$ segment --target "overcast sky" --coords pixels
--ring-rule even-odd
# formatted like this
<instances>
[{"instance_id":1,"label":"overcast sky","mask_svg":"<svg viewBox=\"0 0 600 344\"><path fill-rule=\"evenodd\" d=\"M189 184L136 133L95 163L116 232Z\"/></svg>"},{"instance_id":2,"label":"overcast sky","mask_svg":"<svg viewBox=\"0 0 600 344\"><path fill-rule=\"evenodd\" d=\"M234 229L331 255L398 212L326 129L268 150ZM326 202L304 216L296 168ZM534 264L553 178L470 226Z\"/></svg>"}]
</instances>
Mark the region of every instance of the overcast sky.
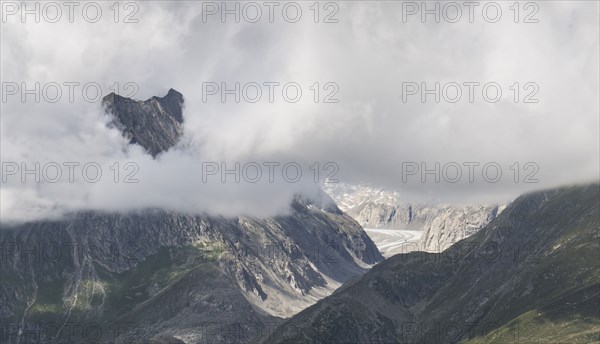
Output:
<instances>
[{"instance_id":1,"label":"overcast sky","mask_svg":"<svg viewBox=\"0 0 600 344\"><path fill-rule=\"evenodd\" d=\"M125 210L155 207L198 213L268 216L285 212L292 196L297 192L314 193L313 171L307 168L317 161L323 178L327 161L340 166L334 177L342 182L369 184L399 191L408 202L482 203L507 201L526 191L565 184L598 180L600 148L599 135L599 4L594 1L539 1L537 7L520 6L518 19L511 2L498 2L503 15L493 24L495 7L487 6L487 16L482 15L483 2L473 9L472 24L466 7L457 23L446 22L455 18L455 8L447 8L439 23L429 14L424 23L407 3L389 1L320 3L318 19L312 2L297 2L303 15L293 24L296 6L287 6L287 18L282 15L283 2L273 9L273 23L269 23L269 8L260 4L263 16L254 24L255 9L247 8L237 24L232 14L221 20L219 9L200 2L140 2L128 7L122 3L118 13L102 2L102 17L95 23L88 23L77 6L71 24L66 7L57 23L52 23L55 9L47 8L37 24L32 14L25 20L3 1L1 52L2 93L1 154L2 163L32 163L99 162L104 176L98 183L86 182L76 174L76 182L20 182L20 174L7 176L2 184L1 213L2 221L46 218L81 209ZM117 131L106 126L108 119L97 102L84 100L81 85L74 88L74 101L70 103L65 82L97 83L106 95L110 86L119 83L123 96L135 89L122 89L127 82L137 85L133 98L142 100L165 95L170 87L182 92L185 99L183 144L154 160L138 147L130 147ZM217 176L202 180L202 162L237 162L297 162L303 165L303 179L292 184L276 173L273 184L264 178L258 183L222 183ZM242 99L237 104L229 94L223 104L219 94L203 96L203 84L212 82L232 88L236 82L262 84L262 98L254 104ZM8 84L26 85L57 83L62 85L62 98L54 103L28 95L24 103ZM109 167L118 161L123 179L123 164L134 161L139 167L134 184L115 183ZM293 104L282 97L282 85L294 82L302 89L302 98ZM440 103L430 93L422 103L421 94L411 86L425 84L429 89L440 83ZM434 169L440 163L439 183L433 174L422 176L422 168ZM279 82L270 103L265 82ZM466 83L477 83L470 103ZM456 86L461 85L462 98L454 103ZM497 87L488 89L487 100L481 94L485 84ZM492 167L484 179L481 172L485 164ZM496 101L495 90L499 85L503 97ZM503 175L492 183L499 166ZM337 103L323 103L327 95ZM315 81L320 90L315 103ZM456 177L457 166L461 166L462 177ZM254 97L253 87L246 96Z\"/></svg>"}]
</instances>

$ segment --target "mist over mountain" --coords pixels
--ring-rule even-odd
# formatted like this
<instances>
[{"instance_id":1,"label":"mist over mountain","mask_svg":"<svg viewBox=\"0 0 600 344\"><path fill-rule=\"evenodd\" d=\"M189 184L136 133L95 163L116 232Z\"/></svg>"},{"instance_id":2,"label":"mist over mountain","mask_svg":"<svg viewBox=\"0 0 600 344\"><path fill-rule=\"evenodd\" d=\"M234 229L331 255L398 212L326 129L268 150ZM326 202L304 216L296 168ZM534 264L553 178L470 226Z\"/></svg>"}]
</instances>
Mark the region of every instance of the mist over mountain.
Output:
<instances>
[{"instance_id":1,"label":"mist over mountain","mask_svg":"<svg viewBox=\"0 0 600 344\"><path fill-rule=\"evenodd\" d=\"M600 343L600 32L600 2L583 0L534 2L356 1L116 1L61 2L0 1L0 343L204 344L273 343L345 344L420 343Z\"/></svg>"},{"instance_id":2,"label":"mist over mountain","mask_svg":"<svg viewBox=\"0 0 600 344\"><path fill-rule=\"evenodd\" d=\"M3 224L0 230L0 242L2 249L1 313L3 326L2 342L25 343L32 334L36 342L82 341L85 333L63 330L65 325L92 322L105 330L115 325L127 325L116 332L104 331L97 340L103 342L159 341L174 338L200 343L231 341L231 328L236 333L232 342L245 342L330 293L346 281L360 274L384 258L357 222L338 209L332 199L322 192L317 196L297 194L291 202L289 215L268 218L200 216L154 208L126 214L88 211L71 214L63 220L36 221L15 225ZM165 97L140 102L110 94L103 100L107 109L113 117L113 123L133 145L139 145L155 158L176 144L180 136L182 96L172 89Z\"/></svg>"},{"instance_id":3,"label":"mist over mountain","mask_svg":"<svg viewBox=\"0 0 600 344\"><path fill-rule=\"evenodd\" d=\"M78 172L77 183L22 183L18 174L2 184L2 221L56 218L70 211L99 209L110 211L150 206L217 215L271 216L285 213L295 193L312 187L281 182L274 186L214 182L203 184L198 181L203 166L193 163L199 160L220 163L250 162L296 162L305 166L335 162L340 168L335 178L351 184L372 184L401 192L411 203L490 204L508 202L523 192L597 178L599 171L598 83L597 2L540 3L536 25L515 24L509 5L504 4L502 20L494 24L484 21L452 23L422 23L418 15L402 23L402 2L338 3L337 24L315 23L309 4L300 4L304 14L298 23L265 20L267 10L259 23L222 21L218 13L205 19L203 3L157 1L138 4L137 23L114 22L108 3L99 3L105 15L94 26L80 18L71 23L65 14L58 23L21 22L21 14L7 15L1 46L3 81L16 87L16 94L5 91L6 101L2 103L2 162L27 163L30 170L35 162L97 162L103 167L104 179L94 184L84 182ZM175 146L155 160L105 124L111 121L101 109L101 98L111 92L139 100L165 96L172 87L185 96L182 149ZM425 83L431 89L439 82L440 93L448 83L480 82L472 104L464 87L460 103L421 101L420 93L403 102L402 82ZM440 163L440 170L453 161L463 168L461 181L435 183L432 176L423 184L421 172ZM113 185L110 166L132 162L139 166L138 185ZM495 104L481 99L481 86L492 81L502 86L503 98ZM63 95L55 104L22 90L37 88L40 94L58 84ZM481 177L485 163L496 163L502 167L502 179L492 184ZM284 84L300 84L303 96L296 104L286 101L281 94ZM241 91L254 83L259 84L263 96L255 103L246 102ZM538 85L537 103L522 103L531 90L521 88L530 81ZM405 163L416 163L420 171L403 179ZM469 182L467 162L479 162L473 183ZM279 83L271 103L265 83ZM241 93L223 98L222 89L234 89L237 82ZM336 103L323 103L337 85ZM217 94L207 95L206 84L219 85ZM514 103L514 83L520 83L519 103ZM534 184L522 182L537 167ZM519 163L518 183L514 183L514 164ZM67 83L76 83L71 100ZM315 82L320 90L315 103ZM312 181L308 168L303 175Z\"/></svg>"}]
</instances>

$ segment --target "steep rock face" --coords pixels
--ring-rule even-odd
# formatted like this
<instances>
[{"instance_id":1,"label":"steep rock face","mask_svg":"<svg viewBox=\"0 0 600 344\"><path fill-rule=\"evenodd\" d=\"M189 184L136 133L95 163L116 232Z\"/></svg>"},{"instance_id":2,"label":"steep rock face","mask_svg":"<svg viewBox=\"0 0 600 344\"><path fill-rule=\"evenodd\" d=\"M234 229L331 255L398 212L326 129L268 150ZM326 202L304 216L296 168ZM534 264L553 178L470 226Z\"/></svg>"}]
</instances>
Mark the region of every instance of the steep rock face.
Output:
<instances>
[{"instance_id":1,"label":"steep rock face","mask_svg":"<svg viewBox=\"0 0 600 344\"><path fill-rule=\"evenodd\" d=\"M423 233L418 245L421 250L429 252L442 252L454 243L470 236L482 229L500 213L506 207L495 205L472 205L468 206L440 206L436 208L421 208L417 205L417 210L413 210L416 214L415 219L423 218L422 223ZM423 212L427 215L422 216Z\"/></svg>"},{"instance_id":2,"label":"steep rock face","mask_svg":"<svg viewBox=\"0 0 600 344\"><path fill-rule=\"evenodd\" d=\"M132 144L139 144L150 154L155 157L161 152L165 151L175 145L183 133L182 125L183 121L182 108L184 102L182 94L174 90L170 89L165 97L153 97L144 101L133 100L111 93L103 98L102 103L106 110L114 116L114 125L122 131Z\"/></svg>"},{"instance_id":3,"label":"steep rock face","mask_svg":"<svg viewBox=\"0 0 600 344\"><path fill-rule=\"evenodd\" d=\"M262 336L263 343L455 343L460 342L493 343L521 342L552 343L597 342L600 338L600 271L598 264L600 257L600 184L594 184L533 193L519 197L497 218L476 234L453 245L441 254L417 252L397 255L376 266L356 281L349 282L333 294L283 323L270 335Z\"/></svg>"},{"instance_id":4,"label":"steep rock face","mask_svg":"<svg viewBox=\"0 0 600 344\"><path fill-rule=\"evenodd\" d=\"M137 323L135 332L148 338L160 334L170 334L201 341L203 331L197 330L218 318L231 326L246 324L248 334L260 331L277 316L284 317L298 312L331 292L348 279L364 272L364 268L381 260L379 253L358 224L345 215L328 212L297 200L292 215L268 219L239 218L231 219L184 215L157 210L128 215L85 213L75 215L72 219L54 222L42 222L2 228L0 238L5 256L2 266L2 276L13 276L2 281L2 320L7 323L27 322L36 319L67 322L88 319L98 320L125 317ZM196 299L187 302L187 307L170 306L171 315L162 319L126 315L141 307L148 308L156 307L164 295L189 286L178 278L170 279L151 278L134 272L140 269L140 264L147 264L141 269L151 275L162 268L166 274L186 276L197 269L215 271L223 287L206 290L202 297L229 305L231 311L220 313L215 311L209 317ZM185 260L193 259L198 262L183 268L175 263L164 266L153 258L164 253L165 247L180 250L189 249L194 253L179 258ZM137 286L131 290L115 289L114 285L128 284ZM38 296L51 288L54 294L43 299ZM231 301L236 294L243 298L235 302ZM196 279L199 286L206 281ZM123 300L130 305L122 308ZM207 334L215 330L208 327ZM194 313L189 307L199 309ZM177 318L188 319L175 322ZM130 282L126 275L135 280Z\"/></svg>"},{"instance_id":5,"label":"steep rock face","mask_svg":"<svg viewBox=\"0 0 600 344\"><path fill-rule=\"evenodd\" d=\"M292 202L290 215L263 219L245 217L227 218L184 214L156 209L127 214L81 212L59 221L41 221L16 225L3 225L0 229L0 246L2 250L0 312L2 323L8 325L1 342L26 343L32 335L36 342L81 341L87 338L81 331L68 331L70 324L99 324L102 333L96 342L169 342L176 340L199 343L228 342L245 342L329 294L344 282L364 272L367 268L383 259L376 247L357 222L342 212L328 196L323 193L315 200L298 195ZM106 110L114 114L120 129L154 156L174 145L182 133L181 94L171 89L166 97L139 102L113 95L105 97Z\"/></svg>"},{"instance_id":6,"label":"steep rock face","mask_svg":"<svg viewBox=\"0 0 600 344\"><path fill-rule=\"evenodd\" d=\"M507 205L431 205L413 204L402 201L399 193L361 185L341 184L327 184L324 189L333 198L343 211L354 218L363 228L380 229L387 229L422 232L419 240L413 243L414 248L422 251L433 252L441 252L454 243L473 234L485 226L504 209Z\"/></svg>"}]
</instances>

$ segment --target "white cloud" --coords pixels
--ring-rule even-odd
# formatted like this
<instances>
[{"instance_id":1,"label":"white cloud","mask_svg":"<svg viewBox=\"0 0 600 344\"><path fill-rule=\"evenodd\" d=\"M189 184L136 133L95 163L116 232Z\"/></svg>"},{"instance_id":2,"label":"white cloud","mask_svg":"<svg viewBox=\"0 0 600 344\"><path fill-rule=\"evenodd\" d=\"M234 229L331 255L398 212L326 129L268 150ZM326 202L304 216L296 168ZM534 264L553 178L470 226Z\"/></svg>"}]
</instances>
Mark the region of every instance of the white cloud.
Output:
<instances>
[{"instance_id":1,"label":"white cloud","mask_svg":"<svg viewBox=\"0 0 600 344\"><path fill-rule=\"evenodd\" d=\"M337 177L345 181L376 184L397 189L409 200L458 202L503 201L527 190L599 178L599 68L598 3L580 2L540 3L539 24L513 24L507 4L502 21L492 25L476 17L476 23L425 23L415 19L402 24L401 2L339 2L338 24L313 23L308 3L303 3L303 20L292 25L276 17L276 23L222 23L215 17L203 24L200 3L139 2L138 24L114 23L107 8L100 23L62 21L55 24L12 21L2 24L2 82L59 82L98 83L107 94L110 85L134 82L139 85L138 100L164 94L171 87L183 93L186 101L184 145L154 161L127 142L113 129L106 128L107 119L96 104L86 103L76 91L75 102L48 103L20 102L17 95L2 103L2 162L99 162L105 172L115 162L133 161L139 165L138 184L113 183L108 177L97 183L24 184L12 177L2 185L2 220L40 218L80 209L124 210L152 207L227 215L244 214L267 216L284 212L292 195L312 184L308 172L302 183L290 184L279 178L277 183L202 183L200 161L297 161L304 164L333 161L341 166ZM439 103L402 102L402 81L426 82L498 82L502 87L504 98L494 105L477 98L475 102ZM216 101L217 97L202 103L202 83L208 81L233 83L296 82L302 86L303 99L294 105L277 98L274 104L264 100L255 104ZM402 162L454 163L497 162L504 170L501 182L491 184L478 176L474 183L421 182L417 175L402 181ZM513 103L510 87L514 82L539 84L538 104ZM313 103L312 83L335 82L339 87L338 104ZM534 162L539 166L536 184L513 183L510 166L519 161L523 180L523 163ZM321 88L321 98L328 93Z\"/></svg>"}]
</instances>

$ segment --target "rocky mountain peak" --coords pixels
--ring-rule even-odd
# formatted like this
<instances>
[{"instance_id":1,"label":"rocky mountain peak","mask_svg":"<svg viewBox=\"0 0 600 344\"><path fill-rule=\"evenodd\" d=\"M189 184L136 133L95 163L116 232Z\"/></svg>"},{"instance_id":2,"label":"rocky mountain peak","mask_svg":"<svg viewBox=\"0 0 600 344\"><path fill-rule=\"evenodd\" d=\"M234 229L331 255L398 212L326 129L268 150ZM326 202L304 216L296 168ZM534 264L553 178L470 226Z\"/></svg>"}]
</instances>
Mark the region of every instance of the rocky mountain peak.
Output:
<instances>
[{"instance_id":1,"label":"rocky mountain peak","mask_svg":"<svg viewBox=\"0 0 600 344\"><path fill-rule=\"evenodd\" d=\"M183 109L184 99L182 94L171 88L163 98L155 96L143 101L128 98L112 93L103 98L102 103L105 110L113 116L113 124L129 139L131 144L138 144L154 157L160 153L166 151L175 145L183 134Z\"/></svg>"},{"instance_id":2,"label":"rocky mountain peak","mask_svg":"<svg viewBox=\"0 0 600 344\"><path fill-rule=\"evenodd\" d=\"M182 94L171 87L168 92L164 97L159 97L155 96L152 98L159 102L176 121L183 124L183 119L182 108L184 103L184 99Z\"/></svg>"}]
</instances>

